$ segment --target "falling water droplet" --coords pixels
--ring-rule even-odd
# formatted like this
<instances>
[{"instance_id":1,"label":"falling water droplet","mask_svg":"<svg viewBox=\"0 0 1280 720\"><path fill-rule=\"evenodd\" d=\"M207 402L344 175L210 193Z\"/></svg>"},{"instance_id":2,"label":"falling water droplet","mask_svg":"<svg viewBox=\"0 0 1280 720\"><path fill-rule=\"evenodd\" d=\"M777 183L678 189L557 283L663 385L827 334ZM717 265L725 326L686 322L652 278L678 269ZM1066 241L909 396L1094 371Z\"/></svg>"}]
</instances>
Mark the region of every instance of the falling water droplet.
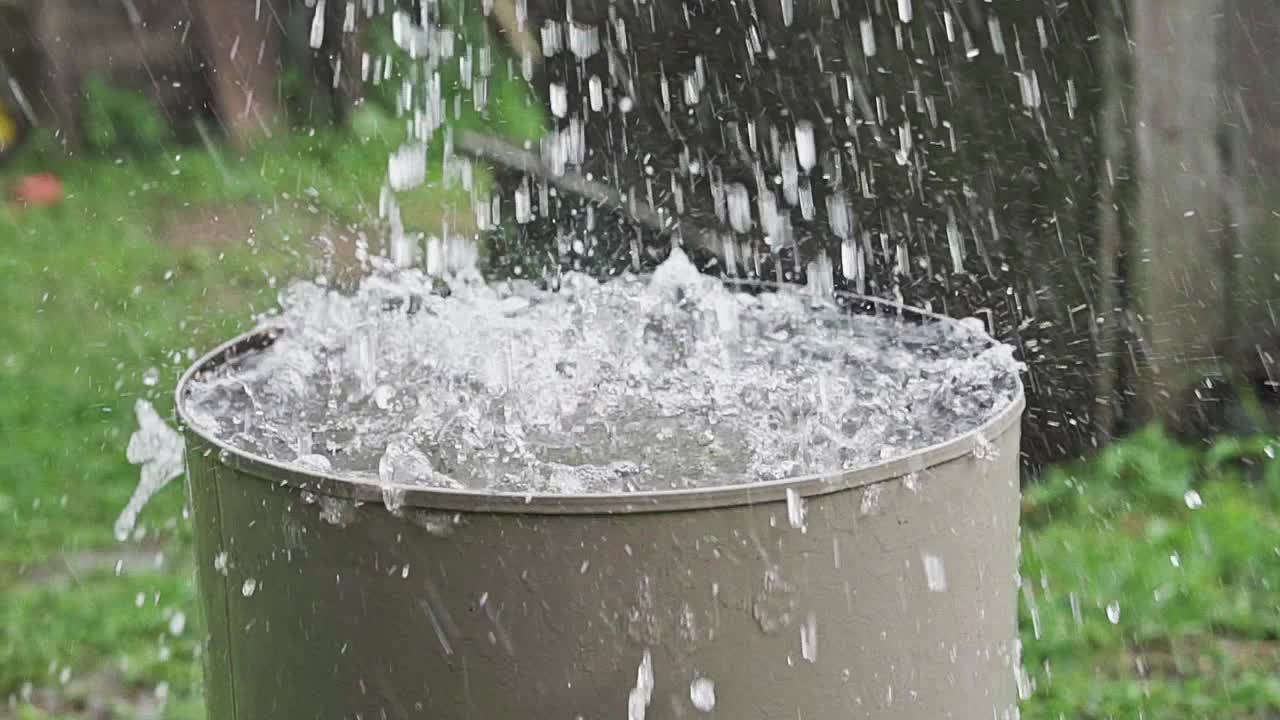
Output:
<instances>
[{"instance_id":1,"label":"falling water droplet","mask_svg":"<svg viewBox=\"0 0 1280 720\"><path fill-rule=\"evenodd\" d=\"M186 623L186 615L181 611L175 611L171 617L168 624L169 632L176 637L182 635L185 629Z\"/></svg>"},{"instance_id":2,"label":"falling water droplet","mask_svg":"<svg viewBox=\"0 0 1280 720\"><path fill-rule=\"evenodd\" d=\"M310 31L310 47L317 50L322 47L325 33L326 9L327 0L319 0L317 1Z\"/></svg>"},{"instance_id":3,"label":"falling water droplet","mask_svg":"<svg viewBox=\"0 0 1280 720\"><path fill-rule=\"evenodd\" d=\"M860 22L860 27L861 41L864 54L868 57L875 57L877 49L874 31L874 27L870 18L863 18Z\"/></svg>"},{"instance_id":4,"label":"falling water droplet","mask_svg":"<svg viewBox=\"0 0 1280 720\"><path fill-rule=\"evenodd\" d=\"M1201 508L1203 504L1202 496L1195 489L1189 489L1184 494L1184 502L1189 509L1195 510Z\"/></svg>"},{"instance_id":5,"label":"falling water droplet","mask_svg":"<svg viewBox=\"0 0 1280 720\"><path fill-rule=\"evenodd\" d=\"M1121 611L1120 604L1116 601L1112 601L1107 605L1105 610L1107 618L1111 624L1115 625L1119 624Z\"/></svg>"},{"instance_id":6,"label":"falling water droplet","mask_svg":"<svg viewBox=\"0 0 1280 720\"><path fill-rule=\"evenodd\" d=\"M913 18L913 13L912 0L898 0L897 4L899 20L904 23L910 23Z\"/></svg>"},{"instance_id":7,"label":"falling water droplet","mask_svg":"<svg viewBox=\"0 0 1280 720\"><path fill-rule=\"evenodd\" d=\"M817 156L813 124L806 120L800 120L795 127L796 149L799 166L806 171L810 170L817 164Z\"/></svg>"},{"instance_id":8,"label":"falling water droplet","mask_svg":"<svg viewBox=\"0 0 1280 720\"><path fill-rule=\"evenodd\" d=\"M557 118L563 118L567 116L568 110L568 98L567 89L563 84L557 83L551 83L549 86L549 98L551 111Z\"/></svg>"}]
</instances>

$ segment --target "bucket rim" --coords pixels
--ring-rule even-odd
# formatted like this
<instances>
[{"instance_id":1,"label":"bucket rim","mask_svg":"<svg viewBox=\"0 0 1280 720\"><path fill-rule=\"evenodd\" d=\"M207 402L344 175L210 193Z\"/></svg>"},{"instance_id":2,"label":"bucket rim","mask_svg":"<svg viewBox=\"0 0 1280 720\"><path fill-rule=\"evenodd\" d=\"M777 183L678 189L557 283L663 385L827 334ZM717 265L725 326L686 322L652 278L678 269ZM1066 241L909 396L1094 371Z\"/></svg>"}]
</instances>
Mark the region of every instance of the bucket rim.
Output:
<instances>
[{"instance_id":1,"label":"bucket rim","mask_svg":"<svg viewBox=\"0 0 1280 720\"><path fill-rule=\"evenodd\" d=\"M438 511L547 515L634 514L721 508L786 501L789 493L809 498L873 485L931 469L974 452L980 443L989 442L1018 429L1017 424L1025 407L1025 391L1020 372L1015 374L1015 398L979 426L947 440L894 457L846 470L824 471L775 480L691 488L628 492L563 494L496 492L468 489L450 489L404 485L403 509ZM377 481L308 470L249 452L203 432L191 421L183 400L197 375L241 356L268 348L283 330L267 325L235 336L201 356L183 374L174 390L175 409L187 442L186 459L189 469L194 452L214 463L259 479L313 494L382 505L382 486ZM836 292L845 301L873 306L885 314L912 315L929 321L959 324L956 318L877 297ZM751 281L751 287L778 287L779 283Z\"/></svg>"}]
</instances>

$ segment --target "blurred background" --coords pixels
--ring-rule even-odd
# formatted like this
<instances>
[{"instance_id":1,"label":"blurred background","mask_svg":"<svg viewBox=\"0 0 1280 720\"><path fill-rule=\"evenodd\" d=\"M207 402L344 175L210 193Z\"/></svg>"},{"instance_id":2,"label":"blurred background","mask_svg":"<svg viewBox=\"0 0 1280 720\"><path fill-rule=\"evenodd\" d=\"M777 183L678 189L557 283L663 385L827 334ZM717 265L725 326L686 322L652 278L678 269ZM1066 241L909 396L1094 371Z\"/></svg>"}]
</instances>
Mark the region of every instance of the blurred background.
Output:
<instances>
[{"instance_id":1,"label":"blurred background","mask_svg":"<svg viewBox=\"0 0 1280 720\"><path fill-rule=\"evenodd\" d=\"M982 319L1028 363L1022 564L1023 714L1030 718L1280 718L1280 215L1280 10L1269 0L944 0L916 5L919 27L946 27L955 49L923 30L905 44L890 1L839 2L855 34L859 17L876 23L872 42L847 40L864 65L857 80L890 143L865 155L943 147L913 181L882 173L859 201L870 265L864 289ZM199 641L184 494L172 487L149 508L130 542L114 543L110 527L137 480L124 455L137 397L168 411L175 379L197 355L252 324L291 279L324 276L342 284L361 274L365 255L384 251L388 222L380 202L389 155L409 138L400 95L414 68L393 42L388 7L419 8L410 0L0 0L0 640L0 718L201 718ZM559 125L544 103L547 83L564 75L551 61L525 70L536 45L538 2L489 0L452 18L462 45L493 49L484 101L464 77L443 78L452 124L531 143ZM480 232L466 192L444 181L435 146L429 183L398 197L404 227L480 236L488 272L550 277L560 261L556 214ZM935 99L949 119L899 131L893 113L933 115ZM901 246L949 271L902 272ZM972 250L958 260L944 238L962 238ZM615 181L643 177L644 157ZM501 189L511 178L496 170L486 181ZM639 108L636 116L661 124L660 112ZM916 191L925 175L936 195Z\"/></svg>"}]
</instances>

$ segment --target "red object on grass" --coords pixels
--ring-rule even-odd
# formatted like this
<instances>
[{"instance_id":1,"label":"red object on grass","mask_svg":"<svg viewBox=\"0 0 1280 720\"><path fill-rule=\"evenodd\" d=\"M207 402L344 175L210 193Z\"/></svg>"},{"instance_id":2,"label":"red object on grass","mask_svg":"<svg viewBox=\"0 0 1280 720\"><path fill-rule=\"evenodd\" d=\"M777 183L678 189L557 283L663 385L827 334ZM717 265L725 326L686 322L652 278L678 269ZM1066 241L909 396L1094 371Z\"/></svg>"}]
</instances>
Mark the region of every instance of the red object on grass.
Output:
<instances>
[{"instance_id":1,"label":"red object on grass","mask_svg":"<svg viewBox=\"0 0 1280 720\"><path fill-rule=\"evenodd\" d=\"M13 190L13 198L19 204L30 207L47 207L61 202L64 196L63 182L55 175L48 173L42 173L23 177L18 181Z\"/></svg>"}]
</instances>

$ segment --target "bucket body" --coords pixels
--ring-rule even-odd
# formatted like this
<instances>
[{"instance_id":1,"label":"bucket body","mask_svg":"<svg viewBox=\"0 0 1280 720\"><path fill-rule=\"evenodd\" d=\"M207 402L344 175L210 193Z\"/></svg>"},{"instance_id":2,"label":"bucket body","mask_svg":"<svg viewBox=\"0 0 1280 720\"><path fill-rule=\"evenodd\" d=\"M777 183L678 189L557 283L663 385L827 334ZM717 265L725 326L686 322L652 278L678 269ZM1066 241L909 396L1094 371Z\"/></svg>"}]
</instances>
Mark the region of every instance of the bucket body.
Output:
<instances>
[{"instance_id":1,"label":"bucket body","mask_svg":"<svg viewBox=\"0 0 1280 720\"><path fill-rule=\"evenodd\" d=\"M872 718L915 719L1016 717L1016 582L1019 502L1018 447L1019 398L977 431L906 457L851 472L743 486L602 496L518 496L432 490L408 491L402 509L389 513L376 485L313 474L247 455L187 427L188 482L193 504L199 584L207 625L206 692L210 718L474 718L488 720L543 718ZM271 341L260 334L229 343L195 365L179 388L179 408L190 377Z\"/></svg>"}]
</instances>

